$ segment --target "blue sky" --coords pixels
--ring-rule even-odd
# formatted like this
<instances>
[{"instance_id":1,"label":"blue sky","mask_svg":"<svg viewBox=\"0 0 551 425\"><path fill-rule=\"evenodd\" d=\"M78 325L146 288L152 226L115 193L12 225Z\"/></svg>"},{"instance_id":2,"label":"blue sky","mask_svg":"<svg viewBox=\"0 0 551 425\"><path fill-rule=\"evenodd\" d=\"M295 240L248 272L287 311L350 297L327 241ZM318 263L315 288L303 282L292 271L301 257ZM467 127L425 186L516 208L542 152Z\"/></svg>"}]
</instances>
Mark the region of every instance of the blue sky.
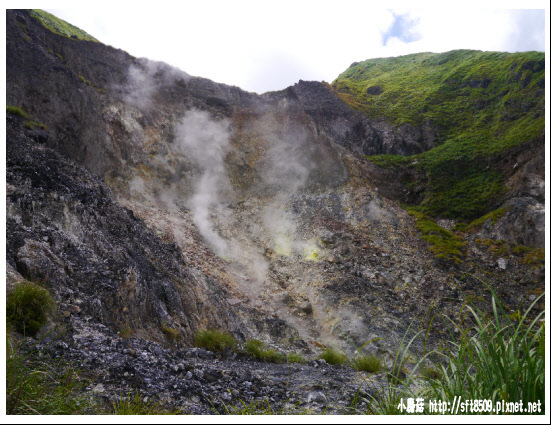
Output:
<instances>
[{"instance_id":1,"label":"blue sky","mask_svg":"<svg viewBox=\"0 0 551 425\"><path fill-rule=\"evenodd\" d=\"M52 6L43 8L90 33L104 43L127 51L132 55L166 62L189 73L259 93L283 89L301 79L332 81L352 63L370 58L395 56L426 51L441 52L457 49L471 49L491 51L508 51L545 50L545 33L546 1L534 0L493 2L465 0L461 2L404 1L388 1L382 2L346 0L334 1L281 0L276 2L239 0L225 1L212 0L169 2L159 0L153 3L87 2L85 8L74 2L44 2Z\"/></svg>"}]
</instances>

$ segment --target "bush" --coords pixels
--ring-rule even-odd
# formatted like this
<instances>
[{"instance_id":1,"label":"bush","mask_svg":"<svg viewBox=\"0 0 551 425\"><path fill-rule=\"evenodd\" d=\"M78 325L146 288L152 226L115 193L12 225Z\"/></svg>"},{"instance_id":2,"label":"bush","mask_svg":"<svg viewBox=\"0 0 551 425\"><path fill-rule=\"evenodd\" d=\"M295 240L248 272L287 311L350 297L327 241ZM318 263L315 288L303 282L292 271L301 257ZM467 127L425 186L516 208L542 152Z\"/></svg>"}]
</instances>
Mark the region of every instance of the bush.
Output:
<instances>
[{"instance_id":1,"label":"bush","mask_svg":"<svg viewBox=\"0 0 551 425\"><path fill-rule=\"evenodd\" d=\"M195 338L195 346L200 348L204 348L210 351L217 352L223 352L229 348L233 349L236 344L235 338L228 332L218 330L214 330L200 330L196 333Z\"/></svg>"},{"instance_id":2,"label":"bush","mask_svg":"<svg viewBox=\"0 0 551 425\"><path fill-rule=\"evenodd\" d=\"M318 357L319 359L323 359L324 360L329 364L334 365L339 364L343 364L347 361L347 357L344 353L340 352L339 353L336 349L330 348L326 348Z\"/></svg>"},{"instance_id":3,"label":"bush","mask_svg":"<svg viewBox=\"0 0 551 425\"><path fill-rule=\"evenodd\" d=\"M46 322L48 314L52 312L55 306L55 303L48 290L36 284L27 281L23 281L15 284L13 289L7 293L6 308L6 318L8 322L12 323L15 329L22 334L27 335L34 336Z\"/></svg>"}]
</instances>

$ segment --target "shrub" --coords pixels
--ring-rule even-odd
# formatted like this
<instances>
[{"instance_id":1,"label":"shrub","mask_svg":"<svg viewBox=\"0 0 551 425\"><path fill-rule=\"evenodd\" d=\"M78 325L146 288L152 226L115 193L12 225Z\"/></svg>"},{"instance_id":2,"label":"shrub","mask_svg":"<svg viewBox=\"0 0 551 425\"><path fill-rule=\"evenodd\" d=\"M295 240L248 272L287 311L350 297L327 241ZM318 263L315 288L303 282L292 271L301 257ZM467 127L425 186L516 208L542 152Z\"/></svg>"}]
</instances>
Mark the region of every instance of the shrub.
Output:
<instances>
[{"instance_id":1,"label":"shrub","mask_svg":"<svg viewBox=\"0 0 551 425\"><path fill-rule=\"evenodd\" d=\"M11 322L17 331L25 335L35 336L38 331L46 322L48 314L53 311L55 304L53 299L47 289L28 281L23 281L15 284L13 289L7 293L6 308L6 317L8 322Z\"/></svg>"},{"instance_id":2,"label":"shrub","mask_svg":"<svg viewBox=\"0 0 551 425\"><path fill-rule=\"evenodd\" d=\"M329 364L334 365L339 364L343 364L347 361L347 357L344 353L340 352L333 348L326 348L318 357L319 359L323 359L324 360Z\"/></svg>"},{"instance_id":3,"label":"shrub","mask_svg":"<svg viewBox=\"0 0 551 425\"><path fill-rule=\"evenodd\" d=\"M200 330L196 333L195 338L195 346L200 348L204 348L210 351L217 352L222 352L229 348L233 349L236 344L235 338L228 332L217 330L209 329L211 330Z\"/></svg>"}]
</instances>

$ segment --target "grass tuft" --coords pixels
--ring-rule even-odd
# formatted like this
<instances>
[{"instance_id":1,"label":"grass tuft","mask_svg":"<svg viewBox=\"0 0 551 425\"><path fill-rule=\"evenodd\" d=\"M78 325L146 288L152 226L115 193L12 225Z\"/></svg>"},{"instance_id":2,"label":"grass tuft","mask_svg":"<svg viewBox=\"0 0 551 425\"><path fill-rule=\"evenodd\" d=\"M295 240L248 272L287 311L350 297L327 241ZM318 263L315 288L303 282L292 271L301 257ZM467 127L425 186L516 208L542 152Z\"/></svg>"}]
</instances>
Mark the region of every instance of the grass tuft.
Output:
<instances>
[{"instance_id":1,"label":"grass tuft","mask_svg":"<svg viewBox=\"0 0 551 425\"><path fill-rule=\"evenodd\" d=\"M306 358L304 358L301 354L294 352L287 354L287 360L289 363L293 363L306 364L307 362Z\"/></svg>"},{"instance_id":2,"label":"grass tuft","mask_svg":"<svg viewBox=\"0 0 551 425\"><path fill-rule=\"evenodd\" d=\"M169 327L166 323L162 323L161 328L163 332L169 341L174 342L178 341L181 337L179 332L177 329Z\"/></svg>"},{"instance_id":3,"label":"grass tuft","mask_svg":"<svg viewBox=\"0 0 551 425\"><path fill-rule=\"evenodd\" d=\"M345 353L340 352L333 348L326 348L317 358L325 360L328 364L335 365L340 365L346 363L348 359Z\"/></svg>"},{"instance_id":4,"label":"grass tuft","mask_svg":"<svg viewBox=\"0 0 551 425\"><path fill-rule=\"evenodd\" d=\"M210 351L217 352L223 352L228 348L232 349L236 346L236 341L234 337L228 332L223 331L214 329L207 329L205 330L200 330L196 333L194 342L196 347L204 348Z\"/></svg>"},{"instance_id":5,"label":"grass tuft","mask_svg":"<svg viewBox=\"0 0 551 425\"><path fill-rule=\"evenodd\" d=\"M255 358L255 359L272 363L285 363L287 359L285 355L272 349L268 350L264 349L265 345L262 341L255 339L251 339L246 341L244 348L245 353Z\"/></svg>"},{"instance_id":6,"label":"grass tuft","mask_svg":"<svg viewBox=\"0 0 551 425\"><path fill-rule=\"evenodd\" d=\"M383 367L383 362L381 358L377 356L373 355L360 355L356 356L352 362L352 366L357 370L360 371L373 373L382 371Z\"/></svg>"},{"instance_id":7,"label":"grass tuft","mask_svg":"<svg viewBox=\"0 0 551 425\"><path fill-rule=\"evenodd\" d=\"M27 281L23 281L15 284L12 290L8 290L6 304L6 318L9 323L12 323L16 330L24 335L34 336L46 322L48 316L54 309L55 303L48 290L37 284Z\"/></svg>"}]
</instances>

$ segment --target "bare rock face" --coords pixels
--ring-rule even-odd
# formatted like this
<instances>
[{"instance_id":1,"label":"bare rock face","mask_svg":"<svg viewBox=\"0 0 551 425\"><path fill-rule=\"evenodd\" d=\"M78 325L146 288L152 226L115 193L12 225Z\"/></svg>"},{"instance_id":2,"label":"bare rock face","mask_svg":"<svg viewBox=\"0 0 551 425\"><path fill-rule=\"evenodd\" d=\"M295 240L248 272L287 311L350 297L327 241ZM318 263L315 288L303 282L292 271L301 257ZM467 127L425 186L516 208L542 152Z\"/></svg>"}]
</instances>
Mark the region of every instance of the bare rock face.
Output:
<instances>
[{"instance_id":1,"label":"bare rock face","mask_svg":"<svg viewBox=\"0 0 551 425\"><path fill-rule=\"evenodd\" d=\"M519 198L514 198L506 202L503 206L507 212L494 223L489 219L478 233L479 237L496 240L504 240L519 245L542 248L545 246L545 206L530 197L523 197Z\"/></svg>"},{"instance_id":2,"label":"bare rock face","mask_svg":"<svg viewBox=\"0 0 551 425\"><path fill-rule=\"evenodd\" d=\"M36 143L34 131L23 128L19 119L7 117L7 256L8 270L16 271L25 279L42 282L54 293L57 301L61 303L78 304L84 313L116 330L131 329L137 335L162 337L162 324L178 329L184 340L190 340L199 326L227 327L238 324L216 282L195 275L183 259L182 253L177 247L164 243L129 210L120 206L114 201L112 193L101 180L46 146Z\"/></svg>"}]
</instances>

